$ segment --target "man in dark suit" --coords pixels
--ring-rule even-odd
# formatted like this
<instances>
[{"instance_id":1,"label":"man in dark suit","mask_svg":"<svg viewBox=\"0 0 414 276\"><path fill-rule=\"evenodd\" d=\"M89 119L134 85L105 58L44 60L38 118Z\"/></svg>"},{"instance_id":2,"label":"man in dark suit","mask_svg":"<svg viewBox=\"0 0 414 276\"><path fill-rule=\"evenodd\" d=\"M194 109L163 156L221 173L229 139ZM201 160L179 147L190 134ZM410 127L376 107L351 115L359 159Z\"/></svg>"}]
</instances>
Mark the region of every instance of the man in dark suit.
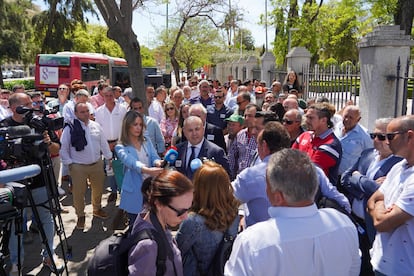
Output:
<instances>
[{"instance_id":1,"label":"man in dark suit","mask_svg":"<svg viewBox=\"0 0 414 276\"><path fill-rule=\"evenodd\" d=\"M223 149L225 151L226 151L226 147L224 137L223 130L216 126L212 124L206 122L207 115L207 111L205 107L201 104L195 104L190 107L189 111L189 115L191 116L195 116L199 117L202 121L204 128L204 136L208 141L212 142ZM184 136L182 141L185 141Z\"/></svg>"},{"instance_id":2,"label":"man in dark suit","mask_svg":"<svg viewBox=\"0 0 414 276\"><path fill-rule=\"evenodd\" d=\"M184 174L191 179L194 173L190 167L191 161L196 158L201 159L205 158L214 160L218 164L222 165L225 170L229 172L229 165L227 157L223 149L204 138L204 131L203 122L198 116L190 116L184 121L183 130L185 136L187 140L177 145L178 157L175 162L175 166L178 171Z\"/></svg>"}]
</instances>

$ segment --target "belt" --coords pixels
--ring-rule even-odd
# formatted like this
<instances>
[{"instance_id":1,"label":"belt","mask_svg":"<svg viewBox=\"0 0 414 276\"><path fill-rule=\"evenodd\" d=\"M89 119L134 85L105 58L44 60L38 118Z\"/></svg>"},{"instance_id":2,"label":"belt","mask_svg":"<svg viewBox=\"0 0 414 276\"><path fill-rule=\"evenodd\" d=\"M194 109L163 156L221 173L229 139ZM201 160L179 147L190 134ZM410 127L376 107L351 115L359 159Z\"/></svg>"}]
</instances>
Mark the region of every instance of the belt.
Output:
<instances>
[{"instance_id":1,"label":"belt","mask_svg":"<svg viewBox=\"0 0 414 276\"><path fill-rule=\"evenodd\" d=\"M114 139L116 140L107 140L108 144L114 143L118 141L118 139Z\"/></svg>"},{"instance_id":2,"label":"belt","mask_svg":"<svg viewBox=\"0 0 414 276\"><path fill-rule=\"evenodd\" d=\"M89 164L74 163L72 164L87 166L92 166L97 164L100 160L97 161L93 163Z\"/></svg>"}]
</instances>

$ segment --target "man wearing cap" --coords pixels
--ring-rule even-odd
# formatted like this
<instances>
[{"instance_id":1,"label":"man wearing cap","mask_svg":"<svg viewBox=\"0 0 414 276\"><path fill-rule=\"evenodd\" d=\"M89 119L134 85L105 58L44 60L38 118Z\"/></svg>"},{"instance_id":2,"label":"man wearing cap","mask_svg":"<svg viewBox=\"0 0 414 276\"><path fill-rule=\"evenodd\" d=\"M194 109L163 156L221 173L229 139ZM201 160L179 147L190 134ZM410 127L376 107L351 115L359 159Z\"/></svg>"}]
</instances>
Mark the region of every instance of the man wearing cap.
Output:
<instances>
[{"instance_id":1,"label":"man wearing cap","mask_svg":"<svg viewBox=\"0 0 414 276\"><path fill-rule=\"evenodd\" d=\"M225 135L225 140L227 152L229 152L230 149L234 141L236 141L236 137L238 132L242 129L243 129L244 119L241 115L233 114L228 118L224 120L227 122L227 129L228 133L229 134Z\"/></svg>"},{"instance_id":2,"label":"man wearing cap","mask_svg":"<svg viewBox=\"0 0 414 276\"><path fill-rule=\"evenodd\" d=\"M122 93L122 97L124 101L123 102L122 104L127 108L129 107L131 100L131 99L135 98L133 96L133 91L131 87L127 87L129 88L125 88L124 92Z\"/></svg>"},{"instance_id":3,"label":"man wearing cap","mask_svg":"<svg viewBox=\"0 0 414 276\"><path fill-rule=\"evenodd\" d=\"M265 97L265 95L263 87L259 86L258 85L255 89L255 93L256 103L260 108L263 105Z\"/></svg>"},{"instance_id":4,"label":"man wearing cap","mask_svg":"<svg viewBox=\"0 0 414 276\"><path fill-rule=\"evenodd\" d=\"M222 89L222 87L218 87L214 96L214 106L207 108L207 119L206 119L208 123L215 125L223 130L223 132L224 132L227 126L226 119L230 117L232 115L233 111L228 107L224 104L224 92Z\"/></svg>"},{"instance_id":5,"label":"man wearing cap","mask_svg":"<svg viewBox=\"0 0 414 276\"><path fill-rule=\"evenodd\" d=\"M67 123L72 123L75 118L75 113L74 108L76 103L85 103L88 105L88 109L90 113L90 114L94 114L95 110L93 106L89 101L89 93L87 90L83 89L79 89L76 93L74 99L68 102L63 108L62 115L64 118L64 122Z\"/></svg>"}]
</instances>

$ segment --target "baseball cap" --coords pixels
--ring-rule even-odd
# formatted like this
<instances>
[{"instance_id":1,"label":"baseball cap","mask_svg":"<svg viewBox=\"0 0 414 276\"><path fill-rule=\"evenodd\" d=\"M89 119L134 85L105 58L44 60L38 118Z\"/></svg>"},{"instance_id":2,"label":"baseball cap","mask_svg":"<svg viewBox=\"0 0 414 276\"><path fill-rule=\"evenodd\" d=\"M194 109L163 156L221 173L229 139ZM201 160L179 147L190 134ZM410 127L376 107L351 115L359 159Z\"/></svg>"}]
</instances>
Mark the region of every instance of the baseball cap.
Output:
<instances>
[{"instance_id":1,"label":"baseball cap","mask_svg":"<svg viewBox=\"0 0 414 276\"><path fill-rule=\"evenodd\" d=\"M225 119L225 121L236 122L240 123L241 124L245 123L244 122L244 118L240 115L234 114L233 113L230 117Z\"/></svg>"}]
</instances>

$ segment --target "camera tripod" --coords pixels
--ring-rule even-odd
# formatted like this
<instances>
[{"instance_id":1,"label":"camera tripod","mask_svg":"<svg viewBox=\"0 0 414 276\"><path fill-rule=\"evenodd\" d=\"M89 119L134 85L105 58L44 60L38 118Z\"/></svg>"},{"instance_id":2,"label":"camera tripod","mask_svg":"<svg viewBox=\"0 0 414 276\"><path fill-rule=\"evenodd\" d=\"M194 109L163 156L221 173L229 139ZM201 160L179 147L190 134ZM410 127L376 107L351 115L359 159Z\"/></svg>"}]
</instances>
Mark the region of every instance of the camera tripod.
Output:
<instances>
[{"instance_id":1,"label":"camera tripod","mask_svg":"<svg viewBox=\"0 0 414 276\"><path fill-rule=\"evenodd\" d=\"M27 190L27 205L22 207L18 215L12 217L10 214L10 219L16 217L15 222L15 232L11 234L11 222L5 225L2 240L2 250L3 256L7 256L9 252L8 247L10 235L14 234L17 238L18 263L17 264L19 275L21 275L21 261L20 257L21 253L22 217L23 207L30 207L33 215L33 221L38 227L40 237L45 250L51 261L51 272L57 275L65 271L68 276L67 259L72 255L72 248L68 245L61 215L61 210L57 188L56 180L51 159L47 150L42 150L40 158L36 158L36 161L30 163L36 163L41 168L39 176L44 186L34 188L30 189L31 180L28 181ZM46 212L40 208L47 209L47 212L50 213L53 226L55 231L59 238L61 250L64 262L64 271L58 270L53 255L53 248L50 248L47 234L43 225L49 218L46 219L43 213L43 222L38 212ZM0 263L0 276L7 275L5 271L4 266ZM51 239L53 239L54 234L53 232ZM0 255L0 262L3 260Z\"/></svg>"}]
</instances>

